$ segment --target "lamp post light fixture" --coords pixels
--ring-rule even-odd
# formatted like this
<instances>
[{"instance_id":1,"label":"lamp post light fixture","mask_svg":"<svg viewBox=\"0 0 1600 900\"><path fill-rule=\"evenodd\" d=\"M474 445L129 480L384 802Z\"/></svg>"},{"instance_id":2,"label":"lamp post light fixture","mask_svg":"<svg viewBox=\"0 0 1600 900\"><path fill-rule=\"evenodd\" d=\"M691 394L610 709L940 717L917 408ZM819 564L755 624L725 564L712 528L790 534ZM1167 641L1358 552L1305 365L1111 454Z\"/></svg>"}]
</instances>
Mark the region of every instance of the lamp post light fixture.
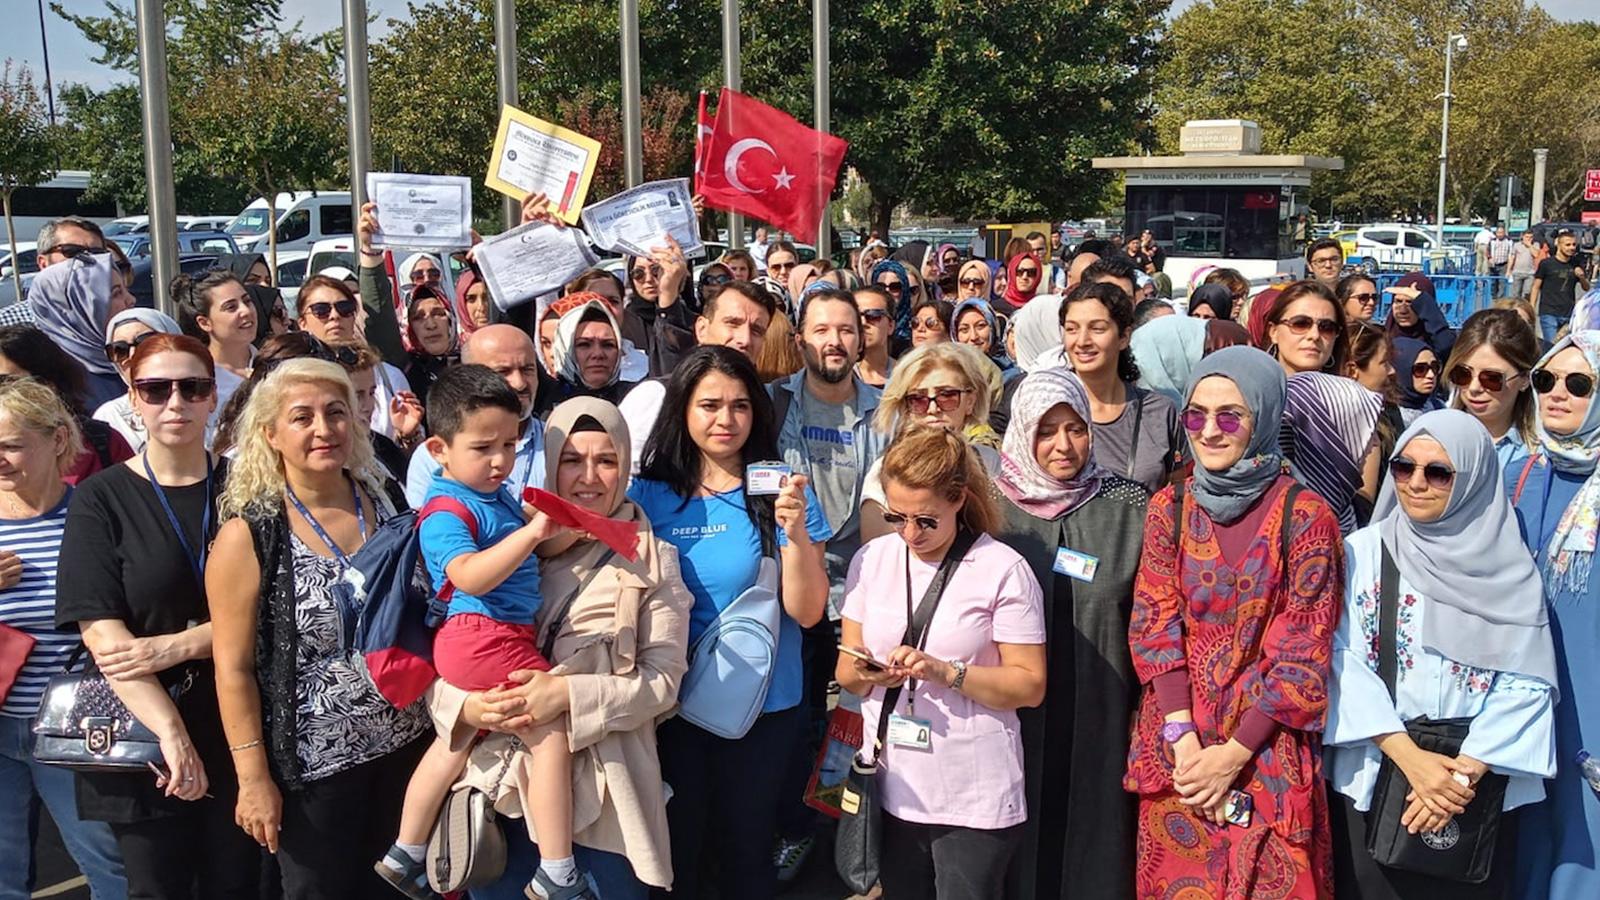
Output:
<instances>
[{"instance_id":1,"label":"lamp post light fixture","mask_svg":"<svg viewBox=\"0 0 1600 900\"><path fill-rule=\"evenodd\" d=\"M1442 247L1445 212L1446 187L1448 166L1448 144L1450 104L1453 97L1451 89L1453 53L1458 50L1465 51L1468 45L1467 36L1460 34L1450 34L1445 45L1445 62L1444 91L1434 99L1443 99L1441 138L1441 146L1439 156L1439 179L1436 212L1435 235L1436 244Z\"/></svg>"}]
</instances>

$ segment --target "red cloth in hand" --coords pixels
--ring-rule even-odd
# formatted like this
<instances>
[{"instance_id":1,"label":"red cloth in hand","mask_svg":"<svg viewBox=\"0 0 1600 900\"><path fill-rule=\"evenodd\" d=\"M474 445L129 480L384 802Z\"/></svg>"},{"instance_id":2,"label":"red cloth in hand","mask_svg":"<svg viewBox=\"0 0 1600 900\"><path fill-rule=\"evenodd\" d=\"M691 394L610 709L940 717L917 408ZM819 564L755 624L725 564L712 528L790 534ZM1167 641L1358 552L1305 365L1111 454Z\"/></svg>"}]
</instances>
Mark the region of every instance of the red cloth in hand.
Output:
<instances>
[{"instance_id":1,"label":"red cloth in hand","mask_svg":"<svg viewBox=\"0 0 1600 900\"><path fill-rule=\"evenodd\" d=\"M559 525L589 533L631 562L638 559L638 530L635 522L610 518L593 513L542 489L529 487L524 490L522 499L549 517Z\"/></svg>"}]
</instances>

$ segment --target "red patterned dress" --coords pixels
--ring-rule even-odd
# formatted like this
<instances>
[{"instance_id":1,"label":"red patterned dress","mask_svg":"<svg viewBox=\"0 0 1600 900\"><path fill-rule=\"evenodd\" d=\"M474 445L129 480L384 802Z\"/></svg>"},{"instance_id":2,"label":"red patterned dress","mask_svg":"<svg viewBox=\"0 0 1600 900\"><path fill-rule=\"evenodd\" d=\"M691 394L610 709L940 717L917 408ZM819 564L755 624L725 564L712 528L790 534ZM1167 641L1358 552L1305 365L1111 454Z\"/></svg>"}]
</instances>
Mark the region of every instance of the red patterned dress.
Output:
<instances>
[{"instance_id":1,"label":"red patterned dress","mask_svg":"<svg viewBox=\"0 0 1600 900\"><path fill-rule=\"evenodd\" d=\"M1310 491L1301 491L1293 505L1287 565L1279 547L1287 477L1268 490L1262 502L1271 505L1238 564L1224 559L1216 528L1202 507L1186 495L1181 571L1175 572L1173 490L1168 486L1150 500L1144 548L1134 594L1130 638L1135 673L1144 687L1132 735L1124 787L1139 795L1136 877L1137 897L1182 900L1317 898L1332 896L1331 834L1320 757L1333 638L1342 603L1342 544L1338 522L1326 502ZM1233 784L1251 795L1255 811L1249 827L1215 826L1182 804L1173 784L1174 753L1159 733L1165 718L1151 680L1187 670L1190 708L1203 746L1220 744L1235 736L1253 708L1267 738Z\"/></svg>"}]
</instances>

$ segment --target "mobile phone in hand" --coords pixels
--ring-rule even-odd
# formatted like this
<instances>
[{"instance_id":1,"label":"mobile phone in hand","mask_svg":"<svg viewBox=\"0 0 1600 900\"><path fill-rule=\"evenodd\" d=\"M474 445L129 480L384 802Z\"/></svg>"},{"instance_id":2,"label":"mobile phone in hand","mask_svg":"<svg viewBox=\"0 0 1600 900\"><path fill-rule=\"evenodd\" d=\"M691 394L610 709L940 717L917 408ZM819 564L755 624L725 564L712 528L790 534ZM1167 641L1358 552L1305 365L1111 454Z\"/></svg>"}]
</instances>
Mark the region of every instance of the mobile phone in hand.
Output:
<instances>
[{"instance_id":1,"label":"mobile phone in hand","mask_svg":"<svg viewBox=\"0 0 1600 900\"><path fill-rule=\"evenodd\" d=\"M869 654L839 643L838 648L840 652L862 661L869 671L878 672L886 671L887 667L882 663L876 660Z\"/></svg>"}]
</instances>

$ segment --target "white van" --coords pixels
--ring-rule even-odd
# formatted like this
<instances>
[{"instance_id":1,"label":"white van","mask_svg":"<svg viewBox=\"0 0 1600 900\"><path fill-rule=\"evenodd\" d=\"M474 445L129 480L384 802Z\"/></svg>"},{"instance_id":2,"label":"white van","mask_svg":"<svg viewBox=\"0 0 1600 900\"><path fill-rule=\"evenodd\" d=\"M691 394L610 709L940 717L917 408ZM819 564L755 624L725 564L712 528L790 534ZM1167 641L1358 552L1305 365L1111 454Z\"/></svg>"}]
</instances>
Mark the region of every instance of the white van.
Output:
<instances>
[{"instance_id":1,"label":"white van","mask_svg":"<svg viewBox=\"0 0 1600 900\"><path fill-rule=\"evenodd\" d=\"M314 192L279 193L277 203L277 249L309 249L320 239L354 235L350 192ZM266 198L258 198L230 221L225 230L233 236L241 252L265 253L268 249L267 223L269 214Z\"/></svg>"}]
</instances>

